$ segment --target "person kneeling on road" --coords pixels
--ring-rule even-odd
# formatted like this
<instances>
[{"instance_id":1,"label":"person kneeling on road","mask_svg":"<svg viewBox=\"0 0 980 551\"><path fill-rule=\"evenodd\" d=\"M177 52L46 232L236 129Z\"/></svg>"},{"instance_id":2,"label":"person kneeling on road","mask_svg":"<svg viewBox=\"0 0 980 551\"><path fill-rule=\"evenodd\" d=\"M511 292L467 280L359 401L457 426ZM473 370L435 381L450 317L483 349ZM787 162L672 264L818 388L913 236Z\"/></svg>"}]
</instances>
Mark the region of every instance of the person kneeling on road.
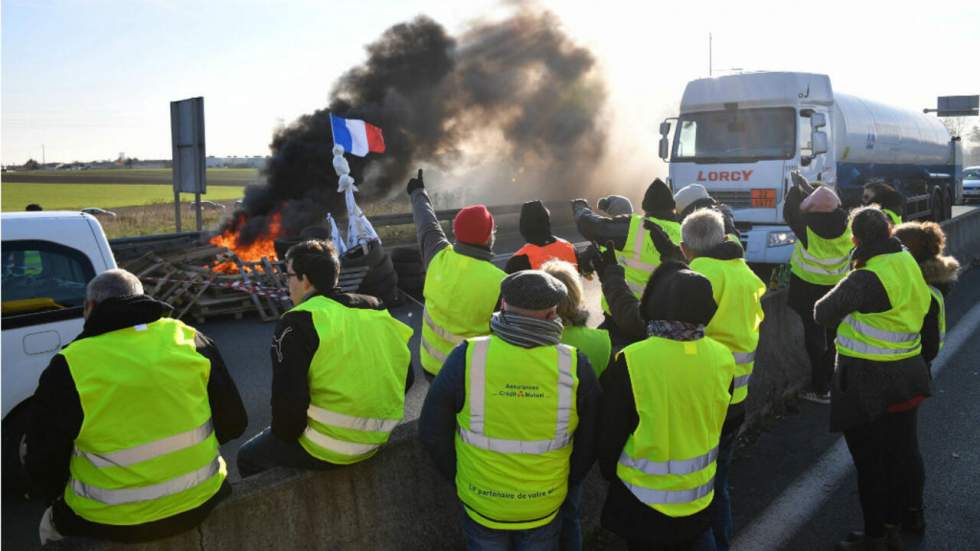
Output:
<instances>
[{"instance_id":1,"label":"person kneeling on road","mask_svg":"<svg viewBox=\"0 0 980 551\"><path fill-rule=\"evenodd\" d=\"M404 397L413 381L408 343L412 333L411 328L392 317L379 300L371 296L341 293L337 287L340 265L333 243L321 240L308 240L290 247L285 256L290 297L295 306L283 315L276 328L271 348L273 369L271 426L244 444L238 452L238 468L243 478L277 466L310 469L323 469L356 463L372 457L389 438L391 432L403 417Z\"/></svg>"},{"instance_id":2,"label":"person kneeling on road","mask_svg":"<svg viewBox=\"0 0 980 551\"><path fill-rule=\"evenodd\" d=\"M666 259L652 275L642 299L641 314L647 325L648 337L623 349L600 379L602 389L598 458L602 474L611 483L602 513L602 526L627 540L629 549L715 550L712 529L720 439L730 401L736 361L726 346L706 335L706 326L717 314L710 281L678 261Z\"/></svg>"},{"instance_id":3,"label":"person kneeling on road","mask_svg":"<svg viewBox=\"0 0 980 551\"><path fill-rule=\"evenodd\" d=\"M492 315L491 335L467 339L454 349L428 392L419 421L419 437L440 473L454 482L463 510L463 529L469 549L557 549L561 519L558 514L570 486L579 483L586 475L594 460L599 389L586 355L560 342L563 327L555 309L567 291L561 282L544 272L529 270L511 274L501 283L502 311Z\"/></svg>"},{"instance_id":4,"label":"person kneeling on road","mask_svg":"<svg viewBox=\"0 0 980 551\"><path fill-rule=\"evenodd\" d=\"M243 434L248 418L237 389L214 343L191 327L169 317L171 306L146 296L137 276L118 268L99 274L87 284L83 332L53 358L42 374L32 401L32 417L27 436L26 468L43 497L54 500L40 521L41 544L73 536L131 542L159 539L191 529L201 523L217 503L232 493L218 446Z\"/></svg>"},{"instance_id":5,"label":"person kneeling on road","mask_svg":"<svg viewBox=\"0 0 980 551\"><path fill-rule=\"evenodd\" d=\"M451 244L443 231L424 186L422 171L407 183L407 192L411 199L414 220L426 274L423 292L425 302L419 356L424 375L429 380L436 377L452 348L467 338L490 334L489 322L491 314L497 309L500 284L506 274L492 263L495 226L493 217L485 205L466 206L458 212L453 221L456 244Z\"/></svg>"},{"instance_id":6,"label":"person kneeling on road","mask_svg":"<svg viewBox=\"0 0 980 551\"><path fill-rule=\"evenodd\" d=\"M830 427L833 432L842 431L857 471L858 492L864 519L864 532L852 533L835 548L843 551L861 549L903 549L899 528L907 502L906 462L915 447L915 409L930 393L930 374L922 355L921 332L930 307L931 295L916 260L892 234L890 220L884 212L874 207L863 207L851 213L851 228L855 249L852 256L853 270L815 305L814 318L823 327L837 327L837 361L831 393Z\"/></svg>"}]
</instances>

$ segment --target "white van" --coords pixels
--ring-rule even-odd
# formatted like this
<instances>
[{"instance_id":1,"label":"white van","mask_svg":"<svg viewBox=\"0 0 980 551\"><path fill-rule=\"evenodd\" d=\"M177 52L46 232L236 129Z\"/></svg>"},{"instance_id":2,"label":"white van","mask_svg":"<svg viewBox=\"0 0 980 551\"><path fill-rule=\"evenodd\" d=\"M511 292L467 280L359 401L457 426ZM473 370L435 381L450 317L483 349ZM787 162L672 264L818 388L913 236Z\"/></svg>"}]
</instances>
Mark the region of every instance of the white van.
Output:
<instances>
[{"instance_id":1,"label":"white van","mask_svg":"<svg viewBox=\"0 0 980 551\"><path fill-rule=\"evenodd\" d=\"M81 332L83 325L83 307L87 283L99 273L117 267L102 227L93 216L77 212L30 212L3 213L1 218L2 258L2 376L2 449L4 486L18 478L19 452L27 422L27 404L37 386L39 376L54 355Z\"/></svg>"}]
</instances>

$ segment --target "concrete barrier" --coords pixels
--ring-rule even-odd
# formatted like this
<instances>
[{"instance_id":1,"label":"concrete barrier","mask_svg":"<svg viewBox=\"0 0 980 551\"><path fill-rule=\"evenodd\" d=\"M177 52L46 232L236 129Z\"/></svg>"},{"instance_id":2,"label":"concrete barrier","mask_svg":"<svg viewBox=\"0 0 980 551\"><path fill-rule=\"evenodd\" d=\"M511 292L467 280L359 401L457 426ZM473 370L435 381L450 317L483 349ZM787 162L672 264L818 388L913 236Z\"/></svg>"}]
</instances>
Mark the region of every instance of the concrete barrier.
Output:
<instances>
[{"instance_id":1,"label":"concrete barrier","mask_svg":"<svg viewBox=\"0 0 980 551\"><path fill-rule=\"evenodd\" d=\"M456 549L464 547L459 525L460 512L453 485L439 477L416 439L415 421L397 427L388 446L379 455L361 464L323 472L304 472L279 468L233 484L234 494L215 508L206 521L194 530L160 541L129 545L71 538L45 546L50 550L137 550L142 551L308 549ZM762 326L757 360L747 403L749 427L775 408L779 409L808 381L809 363L804 349L802 325L797 315L787 307L785 289L768 293L762 300L766 318ZM980 255L980 211L975 211L943 224L949 239L948 251L966 263ZM606 488L595 466L585 484L582 503L583 530L587 543L599 530L599 519Z\"/></svg>"}]
</instances>

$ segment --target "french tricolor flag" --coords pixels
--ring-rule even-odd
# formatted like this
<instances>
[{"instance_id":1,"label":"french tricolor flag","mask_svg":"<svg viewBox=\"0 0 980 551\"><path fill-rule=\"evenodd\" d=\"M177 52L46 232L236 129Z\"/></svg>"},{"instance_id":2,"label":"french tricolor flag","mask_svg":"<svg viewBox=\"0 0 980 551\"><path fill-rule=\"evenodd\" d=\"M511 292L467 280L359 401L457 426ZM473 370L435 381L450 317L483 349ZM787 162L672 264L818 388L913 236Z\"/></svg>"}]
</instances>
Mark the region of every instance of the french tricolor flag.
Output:
<instances>
[{"instance_id":1,"label":"french tricolor flag","mask_svg":"<svg viewBox=\"0 0 980 551\"><path fill-rule=\"evenodd\" d=\"M382 154L385 150L385 145L381 129L362 120L354 119L347 119L336 116L331 113L330 118L334 143L343 147L346 152L363 158L370 152Z\"/></svg>"}]
</instances>

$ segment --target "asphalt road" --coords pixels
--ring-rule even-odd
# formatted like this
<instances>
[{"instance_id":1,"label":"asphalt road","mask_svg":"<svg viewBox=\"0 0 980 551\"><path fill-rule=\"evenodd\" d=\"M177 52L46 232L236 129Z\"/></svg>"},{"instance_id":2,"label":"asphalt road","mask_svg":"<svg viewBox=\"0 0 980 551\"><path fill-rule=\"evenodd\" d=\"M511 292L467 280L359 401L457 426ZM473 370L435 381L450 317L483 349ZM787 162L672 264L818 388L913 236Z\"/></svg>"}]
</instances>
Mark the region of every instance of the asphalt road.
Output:
<instances>
[{"instance_id":1,"label":"asphalt road","mask_svg":"<svg viewBox=\"0 0 980 551\"><path fill-rule=\"evenodd\" d=\"M975 421L980 418L980 402L971 395L980 391L980 339L973 338L956 356L936 382L935 396L922 407L920 435L928 473L926 503L930 532L920 549L968 549L980 542L980 506L975 502L980 493L980 429ZM760 515L792 484L809 473L822 454L832 447L838 436L827 432L826 408L800 402L794 414L771 420L766 430L745 441L737 453L731 476L736 528L741 533L757 523ZM249 425L243 437L221 446L232 480L239 479L235 459L239 446L269 425L271 373L269 351L274 325L247 318L243 320L214 320L198 328L215 340L237 384L249 414ZM852 474L806 499L826 499L784 545L740 545L738 549L828 549L849 530L859 528L861 518ZM2 508L2 547L8 549L38 550L37 525L45 505L39 502L5 502ZM980 303L980 269L967 273L947 302L951 330L970 307ZM406 420L416 419L429 384L417 370L415 382L406 399ZM417 330L412 342L413 355L417 353L421 307L410 304L393 309L392 314ZM516 236L500 235L495 251L514 251L522 244ZM582 240L573 227L557 227L554 233L572 241ZM596 283L586 284L587 295L594 300L599 291ZM772 532L786 532L775 527ZM968 210L976 207L953 207Z\"/></svg>"}]
</instances>

